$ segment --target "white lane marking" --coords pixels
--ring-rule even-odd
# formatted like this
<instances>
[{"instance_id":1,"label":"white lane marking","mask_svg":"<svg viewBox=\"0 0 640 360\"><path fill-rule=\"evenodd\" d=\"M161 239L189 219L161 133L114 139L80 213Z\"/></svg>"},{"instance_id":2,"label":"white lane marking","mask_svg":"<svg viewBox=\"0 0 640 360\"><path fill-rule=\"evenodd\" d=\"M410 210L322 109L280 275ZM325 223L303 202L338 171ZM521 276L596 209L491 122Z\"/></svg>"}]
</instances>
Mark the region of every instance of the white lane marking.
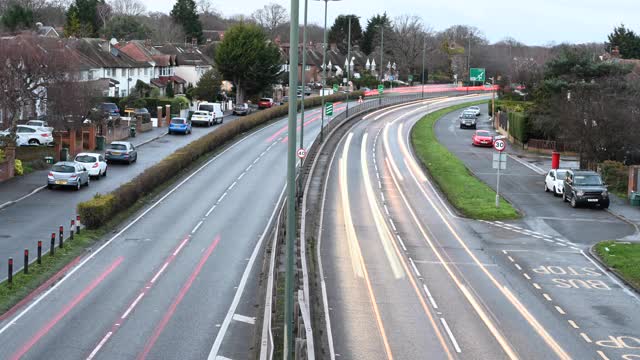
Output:
<instances>
[{"instance_id":1,"label":"white lane marking","mask_svg":"<svg viewBox=\"0 0 640 360\"><path fill-rule=\"evenodd\" d=\"M138 295L138 296L131 304L127 309L123 315L121 317L122 320L126 319L127 317L130 313L135 307L145 294L144 292L143 292Z\"/></svg>"},{"instance_id":2,"label":"white lane marking","mask_svg":"<svg viewBox=\"0 0 640 360\"><path fill-rule=\"evenodd\" d=\"M260 159L260 157L259 157L255 159L252 164L256 164Z\"/></svg>"},{"instance_id":3,"label":"white lane marking","mask_svg":"<svg viewBox=\"0 0 640 360\"><path fill-rule=\"evenodd\" d=\"M531 235L532 237L540 239L543 239L543 237L538 235Z\"/></svg>"},{"instance_id":4,"label":"white lane marking","mask_svg":"<svg viewBox=\"0 0 640 360\"><path fill-rule=\"evenodd\" d=\"M260 155L259 157L261 157L265 155L266 151L263 151Z\"/></svg>"},{"instance_id":5,"label":"white lane marking","mask_svg":"<svg viewBox=\"0 0 640 360\"><path fill-rule=\"evenodd\" d=\"M96 347L90 354L87 358L87 360L92 360L95 356L109 339L112 336L113 332L111 331L109 331L98 344Z\"/></svg>"},{"instance_id":6,"label":"white lane marking","mask_svg":"<svg viewBox=\"0 0 640 360\"><path fill-rule=\"evenodd\" d=\"M250 317L242 315L236 313L236 314L233 315L233 320L242 322L253 325L255 324L255 317Z\"/></svg>"},{"instance_id":7,"label":"white lane marking","mask_svg":"<svg viewBox=\"0 0 640 360\"><path fill-rule=\"evenodd\" d=\"M550 239L541 239L544 241L551 243L555 242L554 241Z\"/></svg>"},{"instance_id":8,"label":"white lane marking","mask_svg":"<svg viewBox=\"0 0 640 360\"><path fill-rule=\"evenodd\" d=\"M168 262L165 262L158 272L155 275L150 282L153 283L155 283L160 275L161 275L169 264Z\"/></svg>"},{"instance_id":9,"label":"white lane marking","mask_svg":"<svg viewBox=\"0 0 640 360\"><path fill-rule=\"evenodd\" d=\"M516 161L528 168L532 170L540 175L544 175L546 172L537 166L522 160L512 155L508 155L509 158L511 158Z\"/></svg>"},{"instance_id":10,"label":"white lane marking","mask_svg":"<svg viewBox=\"0 0 640 360\"><path fill-rule=\"evenodd\" d=\"M217 206L218 205L213 205L205 215L205 217L208 217L214 210Z\"/></svg>"},{"instance_id":11,"label":"white lane marking","mask_svg":"<svg viewBox=\"0 0 640 360\"><path fill-rule=\"evenodd\" d=\"M194 234L202 224L203 222L202 220L198 222L196 226L195 226L191 232L191 234Z\"/></svg>"},{"instance_id":12,"label":"white lane marking","mask_svg":"<svg viewBox=\"0 0 640 360\"><path fill-rule=\"evenodd\" d=\"M242 172L244 173L241 173L237 179L237 180L241 180L244 176L246 173L247 172Z\"/></svg>"},{"instance_id":13,"label":"white lane marking","mask_svg":"<svg viewBox=\"0 0 640 360\"><path fill-rule=\"evenodd\" d=\"M583 250L580 250L580 253L599 269L599 270L605 274L615 283L622 288L625 293L632 297L637 301L640 302L640 298L634 293L625 286L618 280L607 271L606 271L596 262L587 255L585 253Z\"/></svg>"},{"instance_id":14,"label":"white lane marking","mask_svg":"<svg viewBox=\"0 0 640 360\"><path fill-rule=\"evenodd\" d=\"M506 250L502 250L503 254L505 254L506 256L507 252Z\"/></svg>"},{"instance_id":15,"label":"white lane marking","mask_svg":"<svg viewBox=\"0 0 640 360\"><path fill-rule=\"evenodd\" d=\"M565 315L566 315L566 313L561 307L556 305L555 308L560 314Z\"/></svg>"},{"instance_id":16,"label":"white lane marking","mask_svg":"<svg viewBox=\"0 0 640 360\"><path fill-rule=\"evenodd\" d=\"M228 190L231 190L236 186L237 182L238 181L234 181L228 188Z\"/></svg>"},{"instance_id":17,"label":"white lane marking","mask_svg":"<svg viewBox=\"0 0 640 360\"><path fill-rule=\"evenodd\" d=\"M400 244L404 251L407 251L407 249L401 237L399 236L401 235L396 235L396 237L398 240Z\"/></svg>"},{"instance_id":18,"label":"white lane marking","mask_svg":"<svg viewBox=\"0 0 640 360\"><path fill-rule=\"evenodd\" d=\"M378 186L381 190L382 187L382 185L379 179L378 182Z\"/></svg>"},{"instance_id":19,"label":"white lane marking","mask_svg":"<svg viewBox=\"0 0 640 360\"><path fill-rule=\"evenodd\" d=\"M246 172L250 171L253 166L253 164L251 164L245 169L245 173Z\"/></svg>"},{"instance_id":20,"label":"white lane marking","mask_svg":"<svg viewBox=\"0 0 640 360\"><path fill-rule=\"evenodd\" d=\"M440 318L441 321L453 345L457 353L461 353L461 350L456 340L447 323L445 319L444 318Z\"/></svg>"},{"instance_id":21,"label":"white lane marking","mask_svg":"<svg viewBox=\"0 0 640 360\"><path fill-rule=\"evenodd\" d=\"M508 256L508 258L511 262L515 262L515 260L510 256Z\"/></svg>"},{"instance_id":22,"label":"white lane marking","mask_svg":"<svg viewBox=\"0 0 640 360\"><path fill-rule=\"evenodd\" d=\"M215 360L231 360L233 359L229 358L222 356L218 355Z\"/></svg>"},{"instance_id":23,"label":"white lane marking","mask_svg":"<svg viewBox=\"0 0 640 360\"><path fill-rule=\"evenodd\" d=\"M426 284L423 284L423 288L431 304L434 309L438 309L438 307L433 297Z\"/></svg>"},{"instance_id":24,"label":"white lane marking","mask_svg":"<svg viewBox=\"0 0 640 360\"><path fill-rule=\"evenodd\" d=\"M580 336L588 343L592 343L592 341L586 333L582 332L581 331Z\"/></svg>"},{"instance_id":25,"label":"white lane marking","mask_svg":"<svg viewBox=\"0 0 640 360\"><path fill-rule=\"evenodd\" d=\"M555 243L557 246L566 247L567 247L567 245L562 243L557 242Z\"/></svg>"},{"instance_id":26,"label":"white lane marking","mask_svg":"<svg viewBox=\"0 0 640 360\"><path fill-rule=\"evenodd\" d=\"M393 220L391 219L389 219L389 221L393 230L397 232L397 229Z\"/></svg>"},{"instance_id":27,"label":"white lane marking","mask_svg":"<svg viewBox=\"0 0 640 360\"><path fill-rule=\"evenodd\" d=\"M580 248L573 246L571 246L571 249L579 251L582 250Z\"/></svg>"},{"instance_id":28,"label":"white lane marking","mask_svg":"<svg viewBox=\"0 0 640 360\"><path fill-rule=\"evenodd\" d=\"M409 258L410 262L412 267L414 271L418 277L421 277L421 275L416 266L412 258L410 256Z\"/></svg>"},{"instance_id":29,"label":"white lane marking","mask_svg":"<svg viewBox=\"0 0 640 360\"><path fill-rule=\"evenodd\" d=\"M236 310L247 283L248 277L251 272L256 259L268 230L269 230L279 207L276 205L267 224L256 245L249 260L237 289L230 307L217 335L208 357L207 360L215 360L229 326L232 317ZM279 204L283 196L286 189L286 184L284 185L276 204Z\"/></svg>"},{"instance_id":30,"label":"white lane marking","mask_svg":"<svg viewBox=\"0 0 640 360\"><path fill-rule=\"evenodd\" d=\"M29 197L46 188L46 186L42 186L40 187L34 189L34 190L27 194L15 200L9 201L0 205L0 209L2 209L9 206L9 205L17 203Z\"/></svg>"},{"instance_id":31,"label":"white lane marking","mask_svg":"<svg viewBox=\"0 0 640 360\"><path fill-rule=\"evenodd\" d=\"M516 268L520 271L522 270L522 267L518 264L516 263L514 264Z\"/></svg>"},{"instance_id":32,"label":"white lane marking","mask_svg":"<svg viewBox=\"0 0 640 360\"><path fill-rule=\"evenodd\" d=\"M184 239L175 251L174 250L173 256L177 256L178 254L186 244L190 238L191 237L188 237Z\"/></svg>"},{"instance_id":33,"label":"white lane marking","mask_svg":"<svg viewBox=\"0 0 640 360\"><path fill-rule=\"evenodd\" d=\"M227 193L228 192L224 192L217 201L218 204L226 197Z\"/></svg>"},{"instance_id":34,"label":"white lane marking","mask_svg":"<svg viewBox=\"0 0 640 360\"><path fill-rule=\"evenodd\" d=\"M384 193L381 192L380 194L381 198L382 201L385 202L385 198Z\"/></svg>"},{"instance_id":35,"label":"white lane marking","mask_svg":"<svg viewBox=\"0 0 640 360\"><path fill-rule=\"evenodd\" d=\"M604 353L603 351L599 350L597 352L602 359L603 360L610 360Z\"/></svg>"},{"instance_id":36,"label":"white lane marking","mask_svg":"<svg viewBox=\"0 0 640 360\"><path fill-rule=\"evenodd\" d=\"M527 280L531 280L531 278L527 273L523 273L523 275Z\"/></svg>"},{"instance_id":37,"label":"white lane marking","mask_svg":"<svg viewBox=\"0 0 640 360\"><path fill-rule=\"evenodd\" d=\"M544 293L543 296L547 301L551 302L552 300L552 298L546 293Z\"/></svg>"},{"instance_id":38,"label":"white lane marking","mask_svg":"<svg viewBox=\"0 0 640 360\"><path fill-rule=\"evenodd\" d=\"M539 284L535 283L533 283L533 285L536 289L541 290L541 286Z\"/></svg>"},{"instance_id":39,"label":"white lane marking","mask_svg":"<svg viewBox=\"0 0 640 360\"><path fill-rule=\"evenodd\" d=\"M579 329L579 326L575 323L576 322L572 320L568 320L568 323L575 329Z\"/></svg>"},{"instance_id":40,"label":"white lane marking","mask_svg":"<svg viewBox=\"0 0 640 360\"><path fill-rule=\"evenodd\" d=\"M55 285L45 292L16 316L5 324L0 330L0 335L37 305L66 281L77 271L83 267L88 262L100 253L116 239L139 221L167 198L179 189L184 184L199 173L210 164L226 153L238 146L249 138L258 134L281 122L274 122L274 123L247 135L205 163L180 182L122 229L108 240L101 246L90 254L81 262L77 265L64 277L55 284Z\"/></svg>"}]
</instances>

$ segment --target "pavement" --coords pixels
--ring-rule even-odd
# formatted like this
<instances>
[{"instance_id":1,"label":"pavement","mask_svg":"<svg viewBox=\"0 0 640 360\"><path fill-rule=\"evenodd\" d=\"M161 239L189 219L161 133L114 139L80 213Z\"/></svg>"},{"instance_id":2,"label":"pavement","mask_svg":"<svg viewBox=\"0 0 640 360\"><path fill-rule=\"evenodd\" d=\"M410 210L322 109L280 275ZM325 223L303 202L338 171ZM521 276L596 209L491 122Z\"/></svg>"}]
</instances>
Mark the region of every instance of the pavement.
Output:
<instances>
[{"instance_id":1,"label":"pavement","mask_svg":"<svg viewBox=\"0 0 640 360\"><path fill-rule=\"evenodd\" d=\"M577 212L543 192L542 178L533 169L510 158L505 183L505 195L526 214L523 220L504 222L476 221L459 217L449 206L435 186L423 173L410 149L409 134L412 127L426 112L435 110L445 104L424 104L402 107L373 116L359 123L344 137L336 150L327 180L327 194L323 211L322 235L319 244L326 285L326 318L336 358L363 359L411 359L428 357L432 359L495 359L511 358L532 359L628 359L640 357L640 299L585 254L588 245L604 237L624 237L634 232L632 227L604 211L587 209ZM463 155L465 163L478 165L471 169L482 178L491 150L472 148L469 131L458 135L451 126L458 113L438 121L435 131L448 148Z\"/></svg>"}]
</instances>

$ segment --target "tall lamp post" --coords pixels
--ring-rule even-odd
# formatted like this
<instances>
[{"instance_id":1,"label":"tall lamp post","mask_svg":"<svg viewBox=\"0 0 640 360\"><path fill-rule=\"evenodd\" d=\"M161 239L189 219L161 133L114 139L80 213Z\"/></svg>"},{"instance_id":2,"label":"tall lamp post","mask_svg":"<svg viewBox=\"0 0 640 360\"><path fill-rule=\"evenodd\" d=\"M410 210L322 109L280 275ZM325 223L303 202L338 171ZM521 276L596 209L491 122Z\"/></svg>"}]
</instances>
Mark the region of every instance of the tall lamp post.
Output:
<instances>
[{"instance_id":1,"label":"tall lamp post","mask_svg":"<svg viewBox=\"0 0 640 360\"><path fill-rule=\"evenodd\" d=\"M284 359L289 360L293 359L293 338L294 334L293 330L294 296L294 266L296 231L296 156L297 102L290 99L288 103L288 132L287 175L287 207L285 253L286 263L284 317ZM299 0L291 0L290 29L290 43L292 51L289 52L289 64L295 66L295 71L289 71L289 88L291 89L298 84L298 73L297 69L298 61L299 25Z\"/></svg>"},{"instance_id":2,"label":"tall lamp post","mask_svg":"<svg viewBox=\"0 0 640 360\"><path fill-rule=\"evenodd\" d=\"M322 88L321 125L321 141L325 140L324 139L324 129L325 97L326 75L326 55L328 43L327 35L327 5L329 1L341 1L339 0L313 0L316 1L322 1L325 3L324 16L324 21L323 44L323 56L322 65L323 69L322 82Z\"/></svg>"},{"instance_id":3,"label":"tall lamp post","mask_svg":"<svg viewBox=\"0 0 640 360\"><path fill-rule=\"evenodd\" d=\"M424 98L424 94L425 74L425 62L426 42L426 35L423 40L423 44L422 61L422 81L421 79L422 85L422 98Z\"/></svg>"},{"instance_id":4,"label":"tall lamp post","mask_svg":"<svg viewBox=\"0 0 640 360\"><path fill-rule=\"evenodd\" d=\"M305 107L304 103L305 99L305 93L306 71L306 64L307 30L308 1L309 0L305 0L303 37L302 60L302 81L301 79L302 87L301 115L300 142L300 149L304 148L304 127L305 117L304 115Z\"/></svg>"}]
</instances>

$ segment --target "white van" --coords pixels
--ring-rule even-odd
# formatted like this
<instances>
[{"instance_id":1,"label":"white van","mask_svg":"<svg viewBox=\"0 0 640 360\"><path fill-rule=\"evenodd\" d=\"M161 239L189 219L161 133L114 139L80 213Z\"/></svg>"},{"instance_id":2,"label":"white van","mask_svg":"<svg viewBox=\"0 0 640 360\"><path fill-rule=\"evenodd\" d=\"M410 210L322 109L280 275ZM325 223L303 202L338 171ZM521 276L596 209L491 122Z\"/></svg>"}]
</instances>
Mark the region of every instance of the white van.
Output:
<instances>
[{"instance_id":1,"label":"white van","mask_svg":"<svg viewBox=\"0 0 640 360\"><path fill-rule=\"evenodd\" d=\"M215 123L219 124L223 123L223 113L221 109L221 104L218 103L200 102L197 109L199 111L205 111L209 112L213 116L214 122Z\"/></svg>"}]
</instances>

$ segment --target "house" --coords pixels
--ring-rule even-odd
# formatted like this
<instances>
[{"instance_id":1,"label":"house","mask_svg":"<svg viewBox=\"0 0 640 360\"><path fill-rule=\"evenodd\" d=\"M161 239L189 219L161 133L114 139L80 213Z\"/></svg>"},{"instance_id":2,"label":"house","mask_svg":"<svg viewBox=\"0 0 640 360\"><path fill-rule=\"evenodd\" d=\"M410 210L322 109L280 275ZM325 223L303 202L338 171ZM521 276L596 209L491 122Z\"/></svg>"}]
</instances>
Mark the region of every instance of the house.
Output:
<instances>
[{"instance_id":1,"label":"house","mask_svg":"<svg viewBox=\"0 0 640 360\"><path fill-rule=\"evenodd\" d=\"M214 61L203 53L201 49L193 45L187 46L172 44L166 44L164 45L153 46L157 51L163 54L171 56L175 59L175 76L184 80L188 86L189 83L194 87L204 73L213 68Z\"/></svg>"},{"instance_id":2,"label":"house","mask_svg":"<svg viewBox=\"0 0 640 360\"><path fill-rule=\"evenodd\" d=\"M320 82L322 78L323 66L322 68L323 52L323 48L321 43L315 44L311 42L307 45L306 52L306 61L304 75L304 83ZM326 62L328 65L326 75L328 79L337 76L346 76L346 68L345 64L347 55L340 52L335 44L330 44L326 54ZM357 46L353 46L351 51L352 75L365 70L366 62L368 58ZM282 55L285 62L289 59L290 43L280 43L276 40L276 44L279 44ZM303 45L299 43L298 52L298 74L300 79L302 79L302 55ZM286 66L283 66L287 71Z\"/></svg>"},{"instance_id":3,"label":"house","mask_svg":"<svg viewBox=\"0 0 640 360\"><path fill-rule=\"evenodd\" d=\"M49 26L44 26L41 22L37 22L39 23L36 23L36 34L39 36L46 37L59 38L61 37L58 31L53 27Z\"/></svg>"}]
</instances>

